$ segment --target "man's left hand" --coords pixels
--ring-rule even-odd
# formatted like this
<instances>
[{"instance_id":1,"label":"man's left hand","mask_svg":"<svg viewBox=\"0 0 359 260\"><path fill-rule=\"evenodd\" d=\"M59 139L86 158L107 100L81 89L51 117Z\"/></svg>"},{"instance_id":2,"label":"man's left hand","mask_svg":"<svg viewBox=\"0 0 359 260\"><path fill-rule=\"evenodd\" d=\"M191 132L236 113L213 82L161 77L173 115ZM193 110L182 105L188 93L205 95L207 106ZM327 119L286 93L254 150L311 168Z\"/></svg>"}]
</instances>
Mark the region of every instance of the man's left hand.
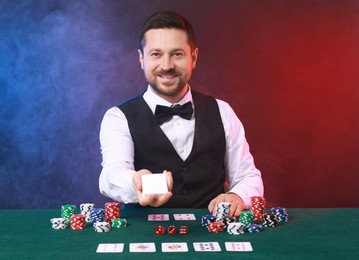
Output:
<instances>
[{"instance_id":1,"label":"man's left hand","mask_svg":"<svg viewBox=\"0 0 359 260\"><path fill-rule=\"evenodd\" d=\"M226 194L221 194L219 195L211 201L208 207L208 209L211 213L213 216L215 210L216 204L220 202L230 202L231 204L231 206L229 216L239 216L241 211L245 209L245 205L243 201L237 194L233 193L224 193Z\"/></svg>"}]
</instances>

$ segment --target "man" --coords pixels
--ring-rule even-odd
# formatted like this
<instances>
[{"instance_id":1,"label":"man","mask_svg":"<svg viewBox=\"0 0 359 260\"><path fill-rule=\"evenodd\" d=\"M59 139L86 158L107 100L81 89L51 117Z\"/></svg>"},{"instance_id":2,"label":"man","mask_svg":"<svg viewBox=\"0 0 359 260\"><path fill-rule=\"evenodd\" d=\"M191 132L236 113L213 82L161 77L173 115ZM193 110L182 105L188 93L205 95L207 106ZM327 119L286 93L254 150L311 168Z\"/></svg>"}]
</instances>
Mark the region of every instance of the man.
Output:
<instances>
[{"instance_id":1,"label":"man","mask_svg":"<svg viewBox=\"0 0 359 260\"><path fill-rule=\"evenodd\" d=\"M193 207L207 207L212 214L217 202L231 202L230 215L238 216L242 210L249 207L250 196L263 196L263 185L260 172L256 169L245 138L243 126L230 106L225 102L192 90L188 83L198 58L198 52L192 27L184 17L174 12L158 12L145 21L140 34L139 61L149 84L146 92L117 107L113 107L106 112L101 126L100 139L103 157L102 170L99 181L100 192L107 197L126 203L138 203L143 206L188 208ZM142 196L142 174L162 173L166 175L169 192L163 195ZM175 115L168 115L171 106ZM229 190L225 191L225 182L229 185Z\"/></svg>"}]
</instances>

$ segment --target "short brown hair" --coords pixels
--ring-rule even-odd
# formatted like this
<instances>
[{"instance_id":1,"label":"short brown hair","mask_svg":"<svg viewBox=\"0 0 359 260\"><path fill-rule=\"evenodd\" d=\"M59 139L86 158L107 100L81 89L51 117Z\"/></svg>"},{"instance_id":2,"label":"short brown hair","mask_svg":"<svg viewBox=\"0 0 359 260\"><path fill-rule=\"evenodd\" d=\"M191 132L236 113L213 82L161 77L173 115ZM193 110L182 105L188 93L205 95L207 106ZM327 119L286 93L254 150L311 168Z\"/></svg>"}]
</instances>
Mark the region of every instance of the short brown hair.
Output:
<instances>
[{"instance_id":1,"label":"short brown hair","mask_svg":"<svg viewBox=\"0 0 359 260\"><path fill-rule=\"evenodd\" d=\"M194 31L192 26L186 18L180 14L172 11L164 11L160 12L157 12L145 20L145 21L140 32L139 39L139 48L143 53L143 48L145 44L144 40L144 36L146 32L152 29L161 29L166 28L170 29L173 28L182 30L187 33L187 40L190 47L192 51L196 48L196 44Z\"/></svg>"}]
</instances>

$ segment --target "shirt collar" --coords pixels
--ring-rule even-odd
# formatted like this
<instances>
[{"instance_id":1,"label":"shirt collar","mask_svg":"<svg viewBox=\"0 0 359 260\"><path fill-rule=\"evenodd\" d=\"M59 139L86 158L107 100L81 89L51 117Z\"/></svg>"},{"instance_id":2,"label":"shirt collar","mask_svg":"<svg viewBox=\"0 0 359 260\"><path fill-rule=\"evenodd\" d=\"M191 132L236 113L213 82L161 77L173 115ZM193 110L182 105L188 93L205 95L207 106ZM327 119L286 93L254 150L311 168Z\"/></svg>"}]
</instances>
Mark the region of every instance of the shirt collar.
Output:
<instances>
[{"instance_id":1,"label":"shirt collar","mask_svg":"<svg viewBox=\"0 0 359 260\"><path fill-rule=\"evenodd\" d=\"M174 104L171 103L160 97L154 92L150 86L148 86L146 91L143 96L144 99L149 106L153 113L155 112L156 105L168 106L169 107ZM182 105L190 101L192 101L192 98L191 89L189 85L189 89L185 95L179 102L175 103L176 104Z\"/></svg>"}]
</instances>

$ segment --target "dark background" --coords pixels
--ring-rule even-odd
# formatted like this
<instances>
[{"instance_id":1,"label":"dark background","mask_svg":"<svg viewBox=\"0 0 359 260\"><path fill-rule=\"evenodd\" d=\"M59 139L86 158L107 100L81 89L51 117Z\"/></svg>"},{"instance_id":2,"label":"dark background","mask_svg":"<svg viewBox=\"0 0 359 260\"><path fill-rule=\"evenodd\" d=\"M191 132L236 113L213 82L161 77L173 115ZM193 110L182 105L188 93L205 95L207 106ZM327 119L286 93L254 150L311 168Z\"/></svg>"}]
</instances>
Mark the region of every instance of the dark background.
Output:
<instances>
[{"instance_id":1,"label":"dark background","mask_svg":"<svg viewBox=\"0 0 359 260\"><path fill-rule=\"evenodd\" d=\"M275 1L241 0L226 1L218 0L203 1L91 0L72 1L38 0L28 1L0 0L0 209L38 208L54 208L64 204L90 202L100 205L109 200L98 193L98 179L101 168L101 155L98 137L101 120L106 110L145 90L147 86L138 62L137 35L144 19L157 10L173 10L183 13L192 23L196 31L199 48L199 61L191 82L192 88L213 95L230 103L245 126L247 138L257 167L261 170L265 186L265 196L269 205L289 207L359 207L358 173L359 134L359 0L279 0Z\"/></svg>"}]
</instances>

